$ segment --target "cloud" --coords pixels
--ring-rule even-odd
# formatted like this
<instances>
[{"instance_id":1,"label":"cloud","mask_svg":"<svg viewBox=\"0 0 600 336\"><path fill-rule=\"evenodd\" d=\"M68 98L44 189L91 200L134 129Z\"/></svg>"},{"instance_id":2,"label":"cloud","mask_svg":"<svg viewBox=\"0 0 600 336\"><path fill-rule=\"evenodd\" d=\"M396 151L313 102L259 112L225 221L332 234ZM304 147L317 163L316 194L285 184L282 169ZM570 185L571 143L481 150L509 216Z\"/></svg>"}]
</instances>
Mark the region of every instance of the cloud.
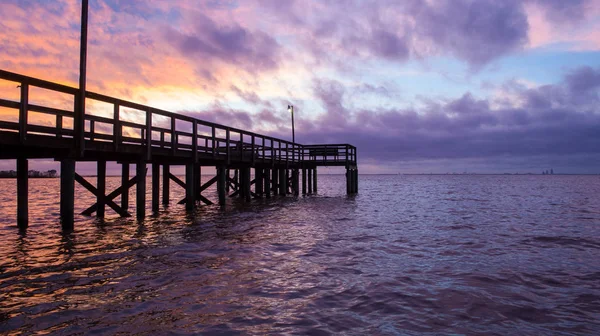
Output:
<instances>
[{"instance_id":1,"label":"cloud","mask_svg":"<svg viewBox=\"0 0 600 336\"><path fill-rule=\"evenodd\" d=\"M199 12L195 12L192 19L195 23L189 31L180 31L170 27L166 28L164 36L170 45L175 48L183 56L200 64L207 62L216 63L222 62L240 67L249 72L272 70L278 68L279 45L271 36L259 30L251 31L234 22L226 24L217 22L209 17Z\"/></svg>"},{"instance_id":2,"label":"cloud","mask_svg":"<svg viewBox=\"0 0 600 336\"><path fill-rule=\"evenodd\" d=\"M502 161L507 158L550 157L554 160L575 155L587 158L589 164L600 163L600 115L595 109L589 110L590 104L598 102L598 93L600 69L584 67L569 71L560 83L533 88L513 87L521 101L527 102L524 106L505 106L501 108L492 108L494 98L478 99L468 92L458 99L431 101L427 108L419 109L356 110L351 112L344 107L345 91L339 83L320 80L315 85L315 96L319 97L326 112L315 121L308 134L299 129L298 133L314 142L350 142L360 148L361 158L368 161L385 162L406 162L436 159L485 159ZM345 126L336 128L334 122ZM584 97L580 96L583 91L589 93Z\"/></svg>"}]
</instances>

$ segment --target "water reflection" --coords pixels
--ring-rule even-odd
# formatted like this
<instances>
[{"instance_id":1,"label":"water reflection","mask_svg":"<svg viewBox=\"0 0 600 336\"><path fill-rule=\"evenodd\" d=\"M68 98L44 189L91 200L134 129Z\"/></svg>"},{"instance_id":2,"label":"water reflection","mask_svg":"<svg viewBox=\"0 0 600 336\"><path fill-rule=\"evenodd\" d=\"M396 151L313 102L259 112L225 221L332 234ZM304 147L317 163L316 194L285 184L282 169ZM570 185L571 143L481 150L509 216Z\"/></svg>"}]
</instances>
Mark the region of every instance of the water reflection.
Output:
<instances>
[{"instance_id":1,"label":"water reflection","mask_svg":"<svg viewBox=\"0 0 600 336\"><path fill-rule=\"evenodd\" d=\"M53 186L32 184L38 198L47 201L31 205L33 222L27 232L20 234L5 211L1 214L3 242L0 246L0 332L29 333L150 333L335 334L412 334L416 333L511 334L517 329L533 334L596 334L600 331L594 315L600 312L599 265L596 257L600 244L595 224L600 222L599 180L592 177L560 177L541 180L534 177L471 177L383 176L361 177L361 194L346 198L343 177L320 176L319 197L265 199L248 204L233 200L223 209L217 206L205 206L190 214L174 204L143 220L109 215L104 221L79 216L73 232L63 233L53 211ZM82 209L94 201L93 197L84 193L77 206Z\"/></svg>"}]
</instances>

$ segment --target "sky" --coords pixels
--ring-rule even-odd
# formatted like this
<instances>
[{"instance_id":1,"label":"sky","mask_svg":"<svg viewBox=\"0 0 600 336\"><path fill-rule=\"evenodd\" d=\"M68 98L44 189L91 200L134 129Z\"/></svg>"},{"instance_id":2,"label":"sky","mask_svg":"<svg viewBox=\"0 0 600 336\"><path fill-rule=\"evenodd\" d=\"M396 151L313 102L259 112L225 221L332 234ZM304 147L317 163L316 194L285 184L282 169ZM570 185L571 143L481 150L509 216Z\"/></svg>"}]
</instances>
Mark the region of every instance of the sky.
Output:
<instances>
[{"instance_id":1,"label":"sky","mask_svg":"<svg viewBox=\"0 0 600 336\"><path fill-rule=\"evenodd\" d=\"M87 89L167 110L286 139L291 138L291 123L287 105L294 105L296 141L300 143L349 143L357 146L360 173L537 173L551 169L559 173L600 173L600 0L382 0L374 1L346 0L89 0ZM1 0L0 5L0 69L76 86L79 76L80 0ZM31 101L46 101L60 106L64 99L39 90L31 93ZM19 99L13 84L0 81L1 99ZM0 120L15 120L15 111L0 109ZM14 162L2 161L0 169L14 169ZM51 162L41 161L39 168L54 166Z\"/></svg>"}]
</instances>

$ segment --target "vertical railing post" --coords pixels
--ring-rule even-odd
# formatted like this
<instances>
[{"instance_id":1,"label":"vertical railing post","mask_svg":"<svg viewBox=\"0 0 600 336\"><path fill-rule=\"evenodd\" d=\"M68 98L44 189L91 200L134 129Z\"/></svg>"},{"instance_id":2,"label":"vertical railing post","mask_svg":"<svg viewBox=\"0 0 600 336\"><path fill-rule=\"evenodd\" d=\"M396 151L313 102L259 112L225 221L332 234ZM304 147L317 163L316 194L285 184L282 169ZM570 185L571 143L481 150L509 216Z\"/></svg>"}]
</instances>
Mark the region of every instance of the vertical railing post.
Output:
<instances>
[{"instance_id":1,"label":"vertical railing post","mask_svg":"<svg viewBox=\"0 0 600 336\"><path fill-rule=\"evenodd\" d=\"M243 149L244 145L243 138L243 134L244 133L240 132L240 143L239 141L238 147L240 151L240 161L243 161Z\"/></svg>"},{"instance_id":2,"label":"vertical railing post","mask_svg":"<svg viewBox=\"0 0 600 336\"><path fill-rule=\"evenodd\" d=\"M285 147L286 155L285 153L286 165L286 169L289 163L289 144L290 143L286 142Z\"/></svg>"},{"instance_id":3,"label":"vertical railing post","mask_svg":"<svg viewBox=\"0 0 600 336\"><path fill-rule=\"evenodd\" d=\"M253 133L251 136L251 162L254 166L255 162L255 136Z\"/></svg>"},{"instance_id":4,"label":"vertical railing post","mask_svg":"<svg viewBox=\"0 0 600 336\"><path fill-rule=\"evenodd\" d=\"M149 160L151 159L152 137L152 113L151 108L147 108L146 111L146 159Z\"/></svg>"},{"instance_id":5,"label":"vertical railing post","mask_svg":"<svg viewBox=\"0 0 600 336\"><path fill-rule=\"evenodd\" d=\"M62 134L63 116L61 115L56 115L56 123L57 137L59 138L63 137L62 136L61 132Z\"/></svg>"},{"instance_id":6,"label":"vertical railing post","mask_svg":"<svg viewBox=\"0 0 600 336\"><path fill-rule=\"evenodd\" d=\"M92 141L94 140L95 126L95 122L94 120L90 120L90 140Z\"/></svg>"},{"instance_id":7,"label":"vertical railing post","mask_svg":"<svg viewBox=\"0 0 600 336\"><path fill-rule=\"evenodd\" d=\"M174 155L176 150L177 139L176 132L176 120L174 116L171 116L171 151L172 155Z\"/></svg>"},{"instance_id":8,"label":"vertical railing post","mask_svg":"<svg viewBox=\"0 0 600 336\"><path fill-rule=\"evenodd\" d=\"M20 142L23 143L26 141L27 135L28 111L29 91L29 84L22 81L20 89L20 98L19 121L19 128Z\"/></svg>"},{"instance_id":9,"label":"vertical railing post","mask_svg":"<svg viewBox=\"0 0 600 336\"><path fill-rule=\"evenodd\" d=\"M212 129L212 153L213 157L216 157L216 133L215 126L212 126L211 131Z\"/></svg>"},{"instance_id":10,"label":"vertical railing post","mask_svg":"<svg viewBox=\"0 0 600 336\"><path fill-rule=\"evenodd\" d=\"M270 138L271 146L271 165L274 166L275 160L275 154L274 143L273 138Z\"/></svg>"},{"instance_id":11,"label":"vertical railing post","mask_svg":"<svg viewBox=\"0 0 600 336\"><path fill-rule=\"evenodd\" d=\"M194 163L198 163L198 143L197 124L197 120L194 119L192 123L192 142L193 159Z\"/></svg>"},{"instance_id":12,"label":"vertical railing post","mask_svg":"<svg viewBox=\"0 0 600 336\"><path fill-rule=\"evenodd\" d=\"M228 166L230 163L230 129L228 128L226 128L226 160Z\"/></svg>"},{"instance_id":13,"label":"vertical railing post","mask_svg":"<svg viewBox=\"0 0 600 336\"><path fill-rule=\"evenodd\" d=\"M122 135L122 128L120 120L120 107L118 104L114 104L113 113L113 132L114 150L117 152L120 146Z\"/></svg>"},{"instance_id":14,"label":"vertical railing post","mask_svg":"<svg viewBox=\"0 0 600 336\"><path fill-rule=\"evenodd\" d=\"M86 88L86 74L87 52L88 5L88 0L82 0L81 23L80 57L79 88L79 92L75 99L76 105L74 112L74 142L77 153L78 156L82 156L85 149L85 110Z\"/></svg>"}]
</instances>

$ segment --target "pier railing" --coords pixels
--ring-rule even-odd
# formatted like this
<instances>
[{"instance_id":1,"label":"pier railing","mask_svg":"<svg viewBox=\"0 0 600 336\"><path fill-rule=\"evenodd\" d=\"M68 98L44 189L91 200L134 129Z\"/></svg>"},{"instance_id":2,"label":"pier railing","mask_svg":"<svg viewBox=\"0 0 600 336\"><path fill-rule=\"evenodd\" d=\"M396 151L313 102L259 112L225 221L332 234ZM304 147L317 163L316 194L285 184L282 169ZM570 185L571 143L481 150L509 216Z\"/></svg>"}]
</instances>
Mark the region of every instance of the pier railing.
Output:
<instances>
[{"instance_id":1,"label":"pier railing","mask_svg":"<svg viewBox=\"0 0 600 336\"><path fill-rule=\"evenodd\" d=\"M141 145L149 160L155 150L170 150L173 155L184 153L189 153L196 161L201 158L210 158L228 163L232 161L271 163L298 163L305 161L320 165L350 163L356 163L356 147L349 145L302 145L281 139L215 123L88 91L86 95L86 110L93 112L84 114L84 131L83 138L87 141L110 142L114 151L118 151L123 145ZM0 70L0 79L12 82L20 89L19 101L0 98L0 107L18 109L18 121L0 121L0 130L18 132L21 144L26 144L28 136L33 134L59 138L72 138L76 136L74 128L80 90L70 86ZM32 87L68 96L60 99L65 104L71 103L72 108L61 108L32 103L30 93ZM33 123L30 113L45 115L45 121L41 123ZM94 113L96 109L87 108L103 104L100 115ZM55 120L50 121L47 116Z\"/></svg>"}]
</instances>

